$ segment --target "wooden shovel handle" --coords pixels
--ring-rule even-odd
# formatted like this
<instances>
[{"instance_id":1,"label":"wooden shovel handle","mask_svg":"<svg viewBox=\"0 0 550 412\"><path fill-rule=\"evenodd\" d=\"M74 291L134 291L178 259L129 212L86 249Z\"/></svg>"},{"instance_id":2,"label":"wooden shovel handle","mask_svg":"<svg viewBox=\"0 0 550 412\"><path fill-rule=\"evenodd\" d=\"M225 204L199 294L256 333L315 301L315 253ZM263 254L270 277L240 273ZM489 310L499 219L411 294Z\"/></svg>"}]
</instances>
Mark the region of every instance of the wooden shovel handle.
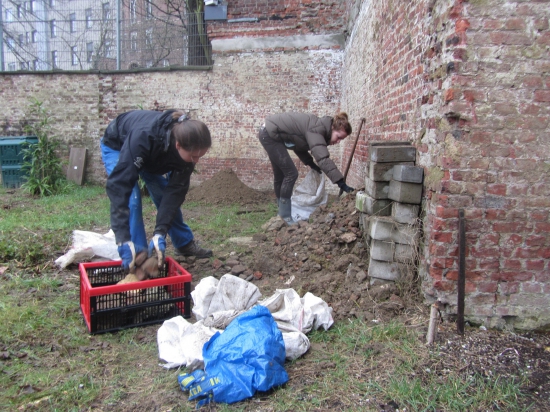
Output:
<instances>
[{"instance_id":1,"label":"wooden shovel handle","mask_svg":"<svg viewBox=\"0 0 550 412\"><path fill-rule=\"evenodd\" d=\"M361 131L363 125L366 120L365 118L362 118L361 121L352 150L345 169L344 175L344 182L345 182L352 162L354 154L359 138ZM340 189L339 196L341 196L343 192L343 189Z\"/></svg>"}]
</instances>

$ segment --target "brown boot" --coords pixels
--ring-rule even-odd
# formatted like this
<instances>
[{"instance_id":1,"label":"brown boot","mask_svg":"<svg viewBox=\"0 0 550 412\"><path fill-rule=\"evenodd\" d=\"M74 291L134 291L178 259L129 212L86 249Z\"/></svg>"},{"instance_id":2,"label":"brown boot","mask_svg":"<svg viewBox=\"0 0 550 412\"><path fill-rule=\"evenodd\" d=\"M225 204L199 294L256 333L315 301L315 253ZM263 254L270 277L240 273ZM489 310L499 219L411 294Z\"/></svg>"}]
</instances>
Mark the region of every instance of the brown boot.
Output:
<instances>
[{"instance_id":1,"label":"brown boot","mask_svg":"<svg viewBox=\"0 0 550 412\"><path fill-rule=\"evenodd\" d=\"M194 256L197 258L207 258L213 256L212 250L208 249L202 248L194 240L186 245L175 250L177 255L188 256Z\"/></svg>"}]
</instances>

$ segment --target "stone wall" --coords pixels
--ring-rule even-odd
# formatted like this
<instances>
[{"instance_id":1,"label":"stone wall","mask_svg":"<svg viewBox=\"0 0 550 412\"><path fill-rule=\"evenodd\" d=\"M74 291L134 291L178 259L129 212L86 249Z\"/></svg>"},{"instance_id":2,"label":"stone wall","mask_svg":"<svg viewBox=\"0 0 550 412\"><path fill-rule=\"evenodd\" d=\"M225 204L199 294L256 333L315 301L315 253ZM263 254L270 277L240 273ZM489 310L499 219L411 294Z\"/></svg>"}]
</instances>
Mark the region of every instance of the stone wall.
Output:
<instances>
[{"instance_id":1,"label":"stone wall","mask_svg":"<svg viewBox=\"0 0 550 412\"><path fill-rule=\"evenodd\" d=\"M550 147L548 143L550 106L549 10L547 1L436 0L390 1L384 3L349 1L351 35L346 45L342 106L355 118L367 118L355 156L357 161L352 169L352 180L358 182L364 179L368 156L368 142L374 140L404 140L412 142L419 150L417 163L425 169L423 216L425 240L419 270L428 302L439 299L445 303L448 315L456 313L456 290L458 270L458 210L464 208L466 219L466 315L469 320L496 327L535 328L550 325L550 196Z\"/></svg>"}]
</instances>

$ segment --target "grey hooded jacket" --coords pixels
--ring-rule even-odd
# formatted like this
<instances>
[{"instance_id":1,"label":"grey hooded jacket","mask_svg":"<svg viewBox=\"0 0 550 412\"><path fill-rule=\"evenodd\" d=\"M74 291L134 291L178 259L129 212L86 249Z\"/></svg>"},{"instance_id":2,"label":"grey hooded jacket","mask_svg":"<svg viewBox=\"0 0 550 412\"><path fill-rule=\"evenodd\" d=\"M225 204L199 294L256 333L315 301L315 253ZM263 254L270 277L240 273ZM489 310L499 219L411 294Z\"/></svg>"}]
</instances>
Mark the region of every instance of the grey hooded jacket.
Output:
<instances>
[{"instance_id":1,"label":"grey hooded jacket","mask_svg":"<svg viewBox=\"0 0 550 412\"><path fill-rule=\"evenodd\" d=\"M344 177L330 158L329 152L327 147L330 141L332 130L333 117L325 116L320 118L312 114L292 112L287 113L277 114L268 116L265 123L266 131L273 140L284 142L289 150L294 150L299 159L308 166L312 164L314 159L317 164L332 182L336 183Z\"/></svg>"}]
</instances>

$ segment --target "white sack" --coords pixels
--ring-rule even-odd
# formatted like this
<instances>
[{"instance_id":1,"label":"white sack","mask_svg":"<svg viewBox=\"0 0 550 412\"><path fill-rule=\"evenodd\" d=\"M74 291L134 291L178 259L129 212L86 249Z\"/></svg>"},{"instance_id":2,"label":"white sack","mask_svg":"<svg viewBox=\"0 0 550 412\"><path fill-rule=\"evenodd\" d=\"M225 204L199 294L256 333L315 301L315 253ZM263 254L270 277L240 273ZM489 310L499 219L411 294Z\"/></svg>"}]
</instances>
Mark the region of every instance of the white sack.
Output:
<instances>
[{"instance_id":1,"label":"white sack","mask_svg":"<svg viewBox=\"0 0 550 412\"><path fill-rule=\"evenodd\" d=\"M326 331L331 327L334 322L332 315L333 309L322 299L309 292L307 292L302 299L302 302L304 306L304 317L303 321L302 332L307 333L312 330L317 330L322 327Z\"/></svg>"},{"instance_id":2,"label":"white sack","mask_svg":"<svg viewBox=\"0 0 550 412\"><path fill-rule=\"evenodd\" d=\"M194 302L193 312L197 320L201 320L216 312L229 310L242 311L250 309L258 300L261 296L259 289L253 284L236 276L229 274L224 274L217 283L210 279L212 277L203 278L191 294ZM198 288L200 293L195 293Z\"/></svg>"},{"instance_id":3,"label":"white sack","mask_svg":"<svg viewBox=\"0 0 550 412\"><path fill-rule=\"evenodd\" d=\"M307 220L312 212L318 207L328 202L328 194L325 190L325 175L322 173L320 174L313 170L310 170L301 183L295 187L291 200L292 217L294 221L303 220Z\"/></svg>"},{"instance_id":4,"label":"white sack","mask_svg":"<svg viewBox=\"0 0 550 412\"><path fill-rule=\"evenodd\" d=\"M85 231L75 230L72 235L73 240L72 245L68 252L64 255L56 259L55 263L61 268L65 268L73 262L79 262L90 259L94 257L99 257L111 260L116 260L120 259L113 231L111 230L107 233L103 235L97 233Z\"/></svg>"},{"instance_id":5,"label":"white sack","mask_svg":"<svg viewBox=\"0 0 550 412\"><path fill-rule=\"evenodd\" d=\"M157 341L159 352L159 358L167 363L160 365L168 369L181 366L185 366L192 370L204 367L204 360L202 354L202 349L204 345L218 330L203 325L200 321L194 324L190 323L181 316L177 316L163 322L157 333Z\"/></svg>"},{"instance_id":6,"label":"white sack","mask_svg":"<svg viewBox=\"0 0 550 412\"><path fill-rule=\"evenodd\" d=\"M286 356L286 360L294 360L300 357L309 350L310 346L310 342L306 335L300 331L290 324L282 321L276 321L278 328L282 333L282 336L285 344Z\"/></svg>"},{"instance_id":7,"label":"white sack","mask_svg":"<svg viewBox=\"0 0 550 412\"><path fill-rule=\"evenodd\" d=\"M277 289L274 295L258 303L268 308L276 321L286 322L290 324L300 331L307 334L312 330L316 330L322 327L325 331L333 324L332 309L320 298L308 292L300 299L298 294L292 289Z\"/></svg>"}]
</instances>

